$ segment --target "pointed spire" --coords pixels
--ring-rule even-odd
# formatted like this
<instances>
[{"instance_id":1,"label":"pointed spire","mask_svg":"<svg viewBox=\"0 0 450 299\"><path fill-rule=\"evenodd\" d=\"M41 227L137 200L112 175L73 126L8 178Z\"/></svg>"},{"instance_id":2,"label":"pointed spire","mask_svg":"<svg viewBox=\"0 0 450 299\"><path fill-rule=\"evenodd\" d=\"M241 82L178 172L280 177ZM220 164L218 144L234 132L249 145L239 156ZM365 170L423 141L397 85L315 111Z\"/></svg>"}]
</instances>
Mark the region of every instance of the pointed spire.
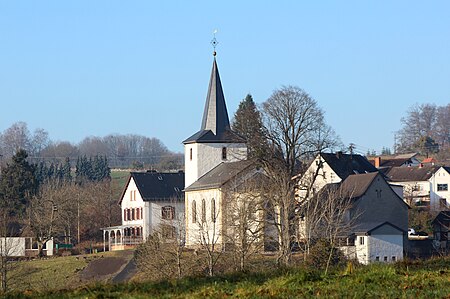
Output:
<instances>
[{"instance_id":1,"label":"pointed spire","mask_svg":"<svg viewBox=\"0 0 450 299\"><path fill-rule=\"evenodd\" d=\"M211 75L206 100L202 122L201 129L196 133L184 141L185 144L194 142L205 143L244 143L245 139L231 130L228 114L220 78L216 60L216 52L214 51L214 57Z\"/></svg>"},{"instance_id":2,"label":"pointed spire","mask_svg":"<svg viewBox=\"0 0 450 299\"><path fill-rule=\"evenodd\" d=\"M216 135L220 135L230 128L230 124L228 115L224 96L220 78L218 69L215 57L214 58L213 65L211 74L207 96L205 106L201 128L201 130L210 130Z\"/></svg>"}]
</instances>

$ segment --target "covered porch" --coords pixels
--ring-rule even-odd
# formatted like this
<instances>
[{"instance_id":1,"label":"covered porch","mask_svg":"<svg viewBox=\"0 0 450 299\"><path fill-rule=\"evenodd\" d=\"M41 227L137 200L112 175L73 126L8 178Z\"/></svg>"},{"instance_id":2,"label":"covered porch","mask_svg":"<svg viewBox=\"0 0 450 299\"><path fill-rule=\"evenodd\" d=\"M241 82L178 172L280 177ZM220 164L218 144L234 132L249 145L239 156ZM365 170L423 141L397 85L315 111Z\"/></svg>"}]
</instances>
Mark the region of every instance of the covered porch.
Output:
<instances>
[{"instance_id":1,"label":"covered porch","mask_svg":"<svg viewBox=\"0 0 450 299\"><path fill-rule=\"evenodd\" d=\"M126 226L122 225L112 227L102 228L103 234L103 250L106 251L122 250L135 247L137 245L142 243L146 240L143 235L143 228L140 226Z\"/></svg>"}]
</instances>

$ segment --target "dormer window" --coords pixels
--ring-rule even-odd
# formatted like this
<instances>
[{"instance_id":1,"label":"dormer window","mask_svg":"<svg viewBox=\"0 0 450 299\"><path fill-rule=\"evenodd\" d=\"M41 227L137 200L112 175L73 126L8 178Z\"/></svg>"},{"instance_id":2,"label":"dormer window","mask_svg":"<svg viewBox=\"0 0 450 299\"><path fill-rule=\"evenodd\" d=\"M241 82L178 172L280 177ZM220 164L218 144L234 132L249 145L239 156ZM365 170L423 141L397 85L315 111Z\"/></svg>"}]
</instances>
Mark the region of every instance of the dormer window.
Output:
<instances>
[{"instance_id":1,"label":"dormer window","mask_svg":"<svg viewBox=\"0 0 450 299\"><path fill-rule=\"evenodd\" d=\"M222 149L222 160L226 160L227 158L227 149L228 148L224 147Z\"/></svg>"}]
</instances>

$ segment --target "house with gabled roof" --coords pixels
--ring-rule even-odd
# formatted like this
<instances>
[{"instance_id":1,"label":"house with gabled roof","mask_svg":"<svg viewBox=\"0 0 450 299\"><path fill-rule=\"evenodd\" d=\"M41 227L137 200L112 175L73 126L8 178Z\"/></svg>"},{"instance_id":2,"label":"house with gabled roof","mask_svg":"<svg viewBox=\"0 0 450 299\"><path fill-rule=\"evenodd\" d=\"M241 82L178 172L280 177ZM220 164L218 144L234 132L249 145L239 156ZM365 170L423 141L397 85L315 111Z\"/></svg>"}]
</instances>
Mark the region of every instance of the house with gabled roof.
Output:
<instances>
[{"instance_id":1,"label":"house with gabled roof","mask_svg":"<svg viewBox=\"0 0 450 299\"><path fill-rule=\"evenodd\" d=\"M122 225L103 229L104 244L105 250L120 250L144 242L148 236L156 231L161 232L163 236L170 239L174 237L178 234L184 234L184 191L183 193L185 175L183 171L175 173L164 173L153 171L145 172L131 172L126 183L120 198L119 203L122 213Z\"/></svg>"},{"instance_id":2,"label":"house with gabled roof","mask_svg":"<svg viewBox=\"0 0 450 299\"><path fill-rule=\"evenodd\" d=\"M292 178L298 180L298 195L303 197L306 193L306 189L312 189L313 193L317 192L327 184L335 183L339 183L346 179L349 175L377 172L379 171L363 156L358 154L347 154L340 152L334 153L319 153L316 157L310 164L305 172L299 176Z\"/></svg>"},{"instance_id":3,"label":"house with gabled roof","mask_svg":"<svg viewBox=\"0 0 450 299\"><path fill-rule=\"evenodd\" d=\"M396 167L414 167L419 166L421 162L417 158L418 153L409 153L407 154L403 154L384 156L378 156L369 158L369 160L377 169Z\"/></svg>"},{"instance_id":4,"label":"house with gabled roof","mask_svg":"<svg viewBox=\"0 0 450 299\"><path fill-rule=\"evenodd\" d=\"M344 253L364 264L377 261L388 262L402 259L408 224L408 206L403 200L400 193L387 182L382 174L363 156L338 153L334 154L321 154L317 156L303 175L299 177L299 185L298 194L299 200L309 200L303 197L307 196L306 188L310 188L309 196L320 196L321 192L331 187L338 190L337 194L343 201L344 198L351 199L351 206L348 210L345 218L348 225L344 237L347 241L341 248ZM300 233L307 228L307 218L300 222Z\"/></svg>"},{"instance_id":5,"label":"house with gabled roof","mask_svg":"<svg viewBox=\"0 0 450 299\"><path fill-rule=\"evenodd\" d=\"M450 205L450 194L449 190L450 180L450 167L434 165L427 165L429 166L409 167L394 167L385 173L386 177L392 182L398 185L402 185L404 188L404 199L410 204L438 211L447 209Z\"/></svg>"}]
</instances>

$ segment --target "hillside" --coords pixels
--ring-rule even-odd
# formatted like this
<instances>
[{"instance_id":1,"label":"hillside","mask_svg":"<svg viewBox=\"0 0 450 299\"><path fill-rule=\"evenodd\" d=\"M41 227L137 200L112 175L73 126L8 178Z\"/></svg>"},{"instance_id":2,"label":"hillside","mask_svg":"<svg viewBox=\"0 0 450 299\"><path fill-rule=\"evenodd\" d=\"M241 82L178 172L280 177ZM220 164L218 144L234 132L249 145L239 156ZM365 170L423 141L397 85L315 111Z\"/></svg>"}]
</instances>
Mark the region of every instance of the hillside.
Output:
<instances>
[{"instance_id":1,"label":"hillside","mask_svg":"<svg viewBox=\"0 0 450 299\"><path fill-rule=\"evenodd\" d=\"M260 273L227 275L213 278L200 277L166 281L119 284L105 284L99 283L70 290L53 290L42 292L29 291L11 294L6 298L137 298L303 298L307 297L337 298L347 297L358 298L447 298L450 294L450 257L420 262L401 262L390 265L377 264L369 266L360 266L353 269L336 269L330 274L326 276L316 270L298 268Z\"/></svg>"}]
</instances>

